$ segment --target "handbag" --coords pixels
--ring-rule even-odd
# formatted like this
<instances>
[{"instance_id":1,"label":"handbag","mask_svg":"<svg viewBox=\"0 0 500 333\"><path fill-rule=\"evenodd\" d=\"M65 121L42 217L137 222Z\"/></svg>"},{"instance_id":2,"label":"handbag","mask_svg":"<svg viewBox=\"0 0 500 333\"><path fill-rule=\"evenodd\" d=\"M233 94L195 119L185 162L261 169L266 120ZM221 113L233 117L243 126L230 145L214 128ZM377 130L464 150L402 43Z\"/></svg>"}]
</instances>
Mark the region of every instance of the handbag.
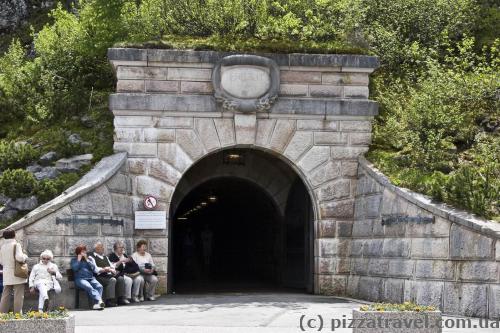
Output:
<instances>
[{"instance_id":1,"label":"handbag","mask_svg":"<svg viewBox=\"0 0 500 333\"><path fill-rule=\"evenodd\" d=\"M13 248L13 253L15 265L14 274L15 277L21 278L25 279L28 278L28 266L26 262L18 262L15 257L16 251L17 243L16 243Z\"/></svg>"},{"instance_id":2,"label":"handbag","mask_svg":"<svg viewBox=\"0 0 500 333\"><path fill-rule=\"evenodd\" d=\"M125 264L123 271L125 275L131 278L135 278L137 276L141 274L140 271L139 267L137 263L131 259L131 261Z\"/></svg>"},{"instance_id":3,"label":"handbag","mask_svg":"<svg viewBox=\"0 0 500 333\"><path fill-rule=\"evenodd\" d=\"M135 272L133 273L124 273L125 275L131 278L134 278L140 275L140 272Z\"/></svg>"}]
</instances>

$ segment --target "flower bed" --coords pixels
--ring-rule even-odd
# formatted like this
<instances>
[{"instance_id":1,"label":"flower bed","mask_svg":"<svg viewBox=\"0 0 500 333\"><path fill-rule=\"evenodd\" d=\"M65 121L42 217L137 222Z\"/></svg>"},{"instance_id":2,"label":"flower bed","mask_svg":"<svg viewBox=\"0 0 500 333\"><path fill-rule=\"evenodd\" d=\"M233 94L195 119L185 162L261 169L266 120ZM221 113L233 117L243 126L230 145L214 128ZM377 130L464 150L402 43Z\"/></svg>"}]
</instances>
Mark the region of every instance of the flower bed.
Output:
<instances>
[{"instance_id":1,"label":"flower bed","mask_svg":"<svg viewBox=\"0 0 500 333\"><path fill-rule=\"evenodd\" d=\"M75 325L75 321L74 316L69 314L65 308L59 307L57 310L44 313L41 313L37 311L30 311L23 314L10 312L5 314L0 314L0 332L11 332L34 333L74 333Z\"/></svg>"},{"instance_id":2,"label":"flower bed","mask_svg":"<svg viewBox=\"0 0 500 333\"><path fill-rule=\"evenodd\" d=\"M353 333L395 333L399 332L420 333L442 333L441 322L441 312L434 307L418 305L410 302L406 302L402 304L378 303L361 306L359 310L353 309Z\"/></svg>"}]
</instances>

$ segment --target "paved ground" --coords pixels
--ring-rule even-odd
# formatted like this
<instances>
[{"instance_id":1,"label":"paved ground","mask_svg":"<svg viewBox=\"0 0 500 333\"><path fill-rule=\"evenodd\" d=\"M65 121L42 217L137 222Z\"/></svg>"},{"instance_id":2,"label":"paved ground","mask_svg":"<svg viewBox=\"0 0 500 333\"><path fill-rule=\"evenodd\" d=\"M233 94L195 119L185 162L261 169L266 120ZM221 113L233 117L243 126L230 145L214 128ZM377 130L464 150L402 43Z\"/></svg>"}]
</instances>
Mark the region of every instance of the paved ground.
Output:
<instances>
[{"instance_id":1,"label":"paved ground","mask_svg":"<svg viewBox=\"0 0 500 333\"><path fill-rule=\"evenodd\" d=\"M322 317L325 324L321 332L332 332L330 323L332 319L351 318L351 309L356 308L361 304L354 301L329 297L304 294L282 293L261 293L229 293L186 295L171 295L162 297L154 302L145 302L140 304L106 309L102 311L74 311L76 318L76 333L154 333L158 332L179 333L189 332L196 333L225 333L229 332L244 333L256 332L263 333L295 333L304 331L300 328L301 316L304 330L310 332L318 332L318 314ZM497 327L496 329L444 329L443 332L500 332ZM334 332L351 332L351 329L338 329ZM312 319L309 324L316 328L307 328L307 322ZM472 322L478 324L477 318Z\"/></svg>"}]
</instances>

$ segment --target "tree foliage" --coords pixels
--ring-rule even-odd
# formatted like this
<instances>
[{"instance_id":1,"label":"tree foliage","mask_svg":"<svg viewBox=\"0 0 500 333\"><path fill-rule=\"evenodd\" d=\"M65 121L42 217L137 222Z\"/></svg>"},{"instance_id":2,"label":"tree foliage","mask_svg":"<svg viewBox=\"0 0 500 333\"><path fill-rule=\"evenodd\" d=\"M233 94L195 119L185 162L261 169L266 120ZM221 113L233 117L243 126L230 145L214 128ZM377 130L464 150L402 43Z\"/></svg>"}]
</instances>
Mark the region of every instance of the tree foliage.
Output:
<instances>
[{"instance_id":1,"label":"tree foliage","mask_svg":"<svg viewBox=\"0 0 500 333\"><path fill-rule=\"evenodd\" d=\"M71 119L89 113L112 129L109 113L103 118L98 118L107 113L106 96L113 90L114 78L106 57L107 48L117 44L178 46L184 43L191 47L231 50L302 51L325 52L362 49L379 56L383 66L372 76L371 94L380 104L380 116L376 119L374 143L369 157L398 183L469 209L489 218L498 217L498 151L499 140L498 53L499 9L495 1L488 0L166 0L81 0L75 9L59 7L52 11L50 22L39 31L33 30L33 45L28 48L15 39L0 61L0 137L11 124L28 129L34 126L42 129L56 123L71 123ZM93 134L93 146L100 147L107 137L99 137L97 129ZM99 149L99 157L112 149ZM62 143L58 151L69 151Z\"/></svg>"}]
</instances>

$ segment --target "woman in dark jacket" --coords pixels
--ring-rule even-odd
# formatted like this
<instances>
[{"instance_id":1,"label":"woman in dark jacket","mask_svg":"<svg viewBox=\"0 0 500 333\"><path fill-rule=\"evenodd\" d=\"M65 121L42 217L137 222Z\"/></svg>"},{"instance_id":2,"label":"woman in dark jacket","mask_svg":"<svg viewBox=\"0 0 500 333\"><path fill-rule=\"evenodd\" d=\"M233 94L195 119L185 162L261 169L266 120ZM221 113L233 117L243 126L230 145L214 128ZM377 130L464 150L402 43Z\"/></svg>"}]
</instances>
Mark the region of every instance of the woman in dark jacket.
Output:
<instances>
[{"instance_id":1,"label":"woman in dark jacket","mask_svg":"<svg viewBox=\"0 0 500 333\"><path fill-rule=\"evenodd\" d=\"M113 246L114 252L108 255L109 260L115 265L115 269L119 272L119 275L123 277L125 281L125 294L127 299L130 299L134 302L140 302L139 294L142 294L142 290L144 285L144 280L141 275L139 270L139 266L125 253L125 244L121 241L117 241ZM123 300L124 304L126 302Z\"/></svg>"}]
</instances>

